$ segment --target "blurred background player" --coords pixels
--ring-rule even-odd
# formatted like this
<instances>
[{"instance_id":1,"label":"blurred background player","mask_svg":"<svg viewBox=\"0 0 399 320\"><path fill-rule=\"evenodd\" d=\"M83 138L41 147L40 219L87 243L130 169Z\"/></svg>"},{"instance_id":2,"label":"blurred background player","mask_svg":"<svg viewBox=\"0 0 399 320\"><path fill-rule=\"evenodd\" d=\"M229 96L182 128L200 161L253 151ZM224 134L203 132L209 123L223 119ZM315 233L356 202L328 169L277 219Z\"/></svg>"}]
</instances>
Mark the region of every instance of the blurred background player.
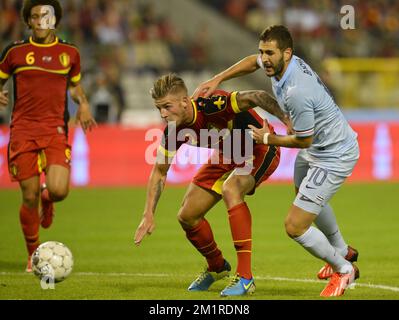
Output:
<instances>
[{"instance_id":1,"label":"blurred background player","mask_svg":"<svg viewBox=\"0 0 399 320\"><path fill-rule=\"evenodd\" d=\"M213 282L227 276L231 268L229 264L224 258L216 243L210 226L204 215L222 198L228 210L229 222L238 262L236 275L228 286L221 292L221 296L243 295L254 291L255 287L251 269L251 251L252 247L251 214L244 199L247 194L253 194L256 187L273 173L279 164L280 156L279 147L255 144L249 140L254 152L248 156L253 159L253 167L245 174L239 170L248 160L237 163L227 155L223 147L226 138L219 137L213 145L200 139L200 131L212 128L220 132L227 129L230 133L235 129L239 130L241 138L238 142L233 139L232 148L237 142L240 151L245 145L245 130L249 124L261 127L264 121L252 108L258 106L277 116L281 121L289 125L288 119L278 106L275 100L263 91L247 91L230 93L223 91L218 91L209 99L190 100L184 81L173 73L159 78L154 84L151 93L162 118L170 125L164 130L163 140L158 151L159 158L154 166L149 180L146 203L142 220L136 231L135 242L138 246L146 234L151 234L155 226L154 219L155 209L163 189L171 162L179 147L186 142L193 145L216 149L208 161L196 174L189 186L178 214L178 219L188 239L206 259L208 264L204 272L189 286L188 290L197 291L207 290ZM183 134L184 129L190 129L196 136L179 141L176 137ZM273 127L265 122L273 133Z\"/></svg>"},{"instance_id":2,"label":"blurred background player","mask_svg":"<svg viewBox=\"0 0 399 320\"><path fill-rule=\"evenodd\" d=\"M359 157L359 150L356 133L352 130L324 84L317 75L304 61L293 54L293 41L291 35L286 27L280 25L267 28L260 34L259 50L260 54L248 56L198 87L194 95L194 99L200 95L209 96L223 81L253 72L260 68L264 69L267 76L271 78L273 91L281 108L290 115L295 135L279 136L270 132L266 126L259 130L251 125L256 142L268 145L302 149L296 158L294 174L295 190L297 195L285 221L285 226L287 234L315 256L327 262L317 275L321 279L331 278L329 283L321 293L321 296L341 296L347 287L359 274L357 267L351 263L357 260L358 252L346 244L339 229L332 209L328 202L351 173ZM314 221L318 228L311 226Z\"/></svg>"},{"instance_id":3,"label":"blurred background player","mask_svg":"<svg viewBox=\"0 0 399 320\"><path fill-rule=\"evenodd\" d=\"M76 118L80 123L84 131L93 127L96 123L91 115L88 103L80 83L80 55L76 47L58 38L54 32L62 17L62 9L58 0L25 0L22 10L22 17L28 28L32 30L32 36L25 40L15 42L5 48L0 58L0 106L5 107L8 103L8 93L2 90L7 78L14 77L14 104L10 129L10 139L8 153L9 172L12 180L19 182L23 200L20 210L20 220L29 256L26 271L31 272L30 257L39 244L39 227L48 228L52 223L54 212L53 203L64 199L68 195L71 154L71 148L68 142L68 100L66 88L70 89L71 97L79 106ZM43 171L46 175L46 184L40 186L40 176ZM39 199L41 199L41 211L39 217Z\"/></svg>"}]
</instances>

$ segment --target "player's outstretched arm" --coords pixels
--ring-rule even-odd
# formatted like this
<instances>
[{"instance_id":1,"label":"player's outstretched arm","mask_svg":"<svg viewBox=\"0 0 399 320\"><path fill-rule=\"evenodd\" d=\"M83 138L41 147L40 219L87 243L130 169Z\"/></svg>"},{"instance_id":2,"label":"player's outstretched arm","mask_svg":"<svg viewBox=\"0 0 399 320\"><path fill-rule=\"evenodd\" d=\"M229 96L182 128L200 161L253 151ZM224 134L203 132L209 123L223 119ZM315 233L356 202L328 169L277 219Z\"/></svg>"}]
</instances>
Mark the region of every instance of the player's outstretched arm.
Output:
<instances>
[{"instance_id":1,"label":"player's outstretched arm","mask_svg":"<svg viewBox=\"0 0 399 320\"><path fill-rule=\"evenodd\" d=\"M8 107L7 106L9 101L8 96L8 91L3 91L3 86L7 80L1 79L0 80L0 108Z\"/></svg>"},{"instance_id":2,"label":"player's outstretched arm","mask_svg":"<svg viewBox=\"0 0 399 320\"><path fill-rule=\"evenodd\" d=\"M150 176L149 181L147 188L147 195L145 207L142 220L136 230L134 237L134 241L136 245L139 245L143 239L147 234L150 235L153 231L155 227L154 215L157 204L163 191L166 180L167 175L170 165L169 163L162 164L156 163L153 168Z\"/></svg>"},{"instance_id":3,"label":"player's outstretched arm","mask_svg":"<svg viewBox=\"0 0 399 320\"><path fill-rule=\"evenodd\" d=\"M87 130L91 131L97 124L92 115L90 110L90 106L87 99L85 94L83 88L80 83L74 84L72 83L69 89L72 99L79 105L78 110L76 116L76 120L81 126L85 133Z\"/></svg>"},{"instance_id":4,"label":"player's outstretched arm","mask_svg":"<svg viewBox=\"0 0 399 320\"><path fill-rule=\"evenodd\" d=\"M313 140L313 136L303 137L297 137L295 134L291 135L282 136L271 133L268 125L265 120L262 128L257 128L253 125L249 125L248 128L252 131L251 135L255 142L259 144L264 144L284 147L289 148L307 148L311 145Z\"/></svg>"},{"instance_id":5,"label":"player's outstretched arm","mask_svg":"<svg viewBox=\"0 0 399 320\"><path fill-rule=\"evenodd\" d=\"M269 94L265 91L261 90L249 90L247 91L242 91L238 92L236 98L239 109L243 111L247 110L252 108L259 107L271 114L275 116L283 123L287 126L287 134L293 134L293 130L291 121L288 115L283 112L279 106L276 100Z\"/></svg>"},{"instance_id":6,"label":"player's outstretched arm","mask_svg":"<svg viewBox=\"0 0 399 320\"><path fill-rule=\"evenodd\" d=\"M195 101L200 96L207 98L213 93L222 82L233 78L246 75L255 71L260 67L257 64L257 55L252 55L246 57L238 62L227 69L216 75L213 78L202 83L196 88L192 96Z\"/></svg>"}]
</instances>

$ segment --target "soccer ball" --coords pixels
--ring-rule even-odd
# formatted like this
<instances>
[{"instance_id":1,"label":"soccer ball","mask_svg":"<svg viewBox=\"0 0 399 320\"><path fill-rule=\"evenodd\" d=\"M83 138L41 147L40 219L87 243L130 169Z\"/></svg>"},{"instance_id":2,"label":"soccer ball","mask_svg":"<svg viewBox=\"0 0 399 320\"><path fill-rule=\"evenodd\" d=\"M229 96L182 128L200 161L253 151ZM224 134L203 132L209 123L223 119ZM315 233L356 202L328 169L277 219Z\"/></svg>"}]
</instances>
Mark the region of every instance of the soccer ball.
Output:
<instances>
[{"instance_id":1,"label":"soccer ball","mask_svg":"<svg viewBox=\"0 0 399 320\"><path fill-rule=\"evenodd\" d=\"M64 244L60 242L53 241L49 241L42 244L36 249L32 255L31 260L33 273L41 280L47 280L55 282L60 282L64 280L69 276L72 271L73 265L73 257L71 252L68 247Z\"/></svg>"}]
</instances>

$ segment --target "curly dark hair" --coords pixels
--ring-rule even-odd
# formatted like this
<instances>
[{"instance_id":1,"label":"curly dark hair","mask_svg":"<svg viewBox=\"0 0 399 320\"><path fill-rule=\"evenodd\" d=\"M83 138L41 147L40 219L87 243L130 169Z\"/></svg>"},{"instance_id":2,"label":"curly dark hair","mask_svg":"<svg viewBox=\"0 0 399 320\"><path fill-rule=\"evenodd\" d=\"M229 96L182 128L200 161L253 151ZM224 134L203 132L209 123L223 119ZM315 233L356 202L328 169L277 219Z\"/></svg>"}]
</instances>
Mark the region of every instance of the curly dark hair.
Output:
<instances>
[{"instance_id":1,"label":"curly dark hair","mask_svg":"<svg viewBox=\"0 0 399 320\"><path fill-rule=\"evenodd\" d=\"M31 9L36 6L41 5L48 5L53 7L56 19L56 23L55 26L56 28L61 20L63 13L61 5L59 1L60 0L25 0L22 7L21 14L24 22L29 26L28 21L31 14Z\"/></svg>"}]
</instances>

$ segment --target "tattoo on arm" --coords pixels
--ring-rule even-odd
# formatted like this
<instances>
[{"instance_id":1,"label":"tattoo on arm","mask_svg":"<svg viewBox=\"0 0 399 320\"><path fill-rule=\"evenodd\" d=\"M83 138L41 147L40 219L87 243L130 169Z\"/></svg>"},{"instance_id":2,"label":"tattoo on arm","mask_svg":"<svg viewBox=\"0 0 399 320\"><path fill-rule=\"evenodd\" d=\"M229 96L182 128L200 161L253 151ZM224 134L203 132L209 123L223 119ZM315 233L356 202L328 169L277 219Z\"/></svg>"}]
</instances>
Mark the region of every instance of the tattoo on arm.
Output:
<instances>
[{"instance_id":1,"label":"tattoo on arm","mask_svg":"<svg viewBox=\"0 0 399 320\"><path fill-rule=\"evenodd\" d=\"M287 115L283 113L277 102L271 95L264 91L260 90L251 90L249 91L241 91L237 96L237 101L239 105L240 110L244 111L252 108L259 107L266 111L275 116L285 124L287 120Z\"/></svg>"},{"instance_id":2,"label":"tattoo on arm","mask_svg":"<svg viewBox=\"0 0 399 320\"><path fill-rule=\"evenodd\" d=\"M159 200L163 190L164 189L165 181L164 179L163 179L158 182L158 183L155 187L155 191L154 200L152 208L152 211L155 212L156 206Z\"/></svg>"}]
</instances>

